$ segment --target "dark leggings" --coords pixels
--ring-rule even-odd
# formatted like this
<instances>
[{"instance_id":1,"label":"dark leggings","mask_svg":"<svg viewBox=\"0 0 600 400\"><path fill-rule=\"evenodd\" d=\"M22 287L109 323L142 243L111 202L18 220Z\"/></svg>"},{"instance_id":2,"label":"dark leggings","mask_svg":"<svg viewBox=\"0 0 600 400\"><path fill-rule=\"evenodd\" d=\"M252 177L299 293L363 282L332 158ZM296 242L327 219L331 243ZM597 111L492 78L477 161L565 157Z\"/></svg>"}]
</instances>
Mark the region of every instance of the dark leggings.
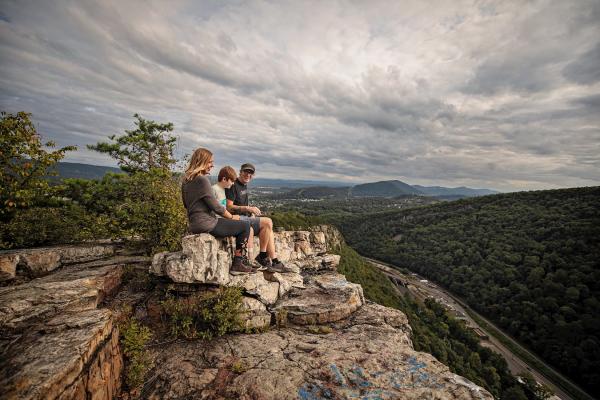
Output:
<instances>
[{"instance_id":1,"label":"dark leggings","mask_svg":"<svg viewBox=\"0 0 600 400\"><path fill-rule=\"evenodd\" d=\"M250 221L233 220L222 218L218 218L217 223L213 230L209 232L213 236L221 238L231 236L236 236L236 250L241 250L243 255L246 255L248 239L250 234Z\"/></svg>"}]
</instances>

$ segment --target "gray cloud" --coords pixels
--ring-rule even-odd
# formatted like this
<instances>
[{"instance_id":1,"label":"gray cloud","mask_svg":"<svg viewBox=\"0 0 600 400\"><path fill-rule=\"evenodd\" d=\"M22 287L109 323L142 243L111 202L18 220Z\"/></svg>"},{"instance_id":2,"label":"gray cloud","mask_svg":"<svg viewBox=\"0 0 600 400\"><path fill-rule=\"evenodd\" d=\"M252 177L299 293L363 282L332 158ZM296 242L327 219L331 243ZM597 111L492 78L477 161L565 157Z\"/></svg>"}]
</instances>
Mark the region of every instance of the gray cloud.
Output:
<instances>
[{"instance_id":1,"label":"gray cloud","mask_svg":"<svg viewBox=\"0 0 600 400\"><path fill-rule=\"evenodd\" d=\"M600 129L598 64L600 28L598 2L505 2L480 4L476 2L439 3L374 1L367 4L346 1L322 2L176 2L6 2L0 15L0 109L32 112L41 134L61 145L76 144L80 149L67 160L109 165L112 161L84 147L131 127L135 111L147 118L175 123L179 156L201 145L213 149L219 165L256 161L261 176L315 179L338 179L353 182L398 178L414 184L466 185L511 190L575 186L600 184Z\"/></svg>"},{"instance_id":2,"label":"gray cloud","mask_svg":"<svg viewBox=\"0 0 600 400\"><path fill-rule=\"evenodd\" d=\"M600 42L590 50L582 55L575 61L568 64L563 71L564 76L574 82L580 84L588 85L596 83L600 81Z\"/></svg>"}]
</instances>

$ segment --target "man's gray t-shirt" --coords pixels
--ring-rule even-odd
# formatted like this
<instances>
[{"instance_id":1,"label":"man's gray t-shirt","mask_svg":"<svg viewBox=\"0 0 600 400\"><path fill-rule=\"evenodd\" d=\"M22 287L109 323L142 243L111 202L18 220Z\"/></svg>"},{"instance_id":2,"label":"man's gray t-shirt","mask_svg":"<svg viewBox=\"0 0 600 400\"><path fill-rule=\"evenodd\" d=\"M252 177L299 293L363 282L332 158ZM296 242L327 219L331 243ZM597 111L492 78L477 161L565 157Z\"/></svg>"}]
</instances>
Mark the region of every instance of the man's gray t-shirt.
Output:
<instances>
[{"instance_id":1,"label":"man's gray t-shirt","mask_svg":"<svg viewBox=\"0 0 600 400\"><path fill-rule=\"evenodd\" d=\"M229 189L225 189L225 193L227 200L233 201L233 204L237 206L249 206L248 191L247 185L243 184L237 178ZM250 216L250 213L239 213L237 214Z\"/></svg>"}]
</instances>

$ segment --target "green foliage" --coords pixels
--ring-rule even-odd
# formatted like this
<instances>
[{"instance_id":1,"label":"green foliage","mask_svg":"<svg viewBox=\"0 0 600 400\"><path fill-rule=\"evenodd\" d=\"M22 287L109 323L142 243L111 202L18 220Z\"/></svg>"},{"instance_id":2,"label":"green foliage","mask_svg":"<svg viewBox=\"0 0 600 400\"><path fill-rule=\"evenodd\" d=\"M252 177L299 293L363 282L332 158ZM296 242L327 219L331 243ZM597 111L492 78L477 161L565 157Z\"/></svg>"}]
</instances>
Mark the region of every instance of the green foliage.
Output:
<instances>
[{"instance_id":1,"label":"green foliage","mask_svg":"<svg viewBox=\"0 0 600 400\"><path fill-rule=\"evenodd\" d=\"M41 139L30 119L31 114L20 112L13 114L2 112L0 124L0 220L7 222L13 217L16 210L26 208L44 202L51 194L51 189L44 177L49 174L48 169L64 157L65 153L77 149L73 146L69 146L53 151L47 151L43 146L51 148L56 145L50 141L42 145Z\"/></svg>"},{"instance_id":2,"label":"green foliage","mask_svg":"<svg viewBox=\"0 0 600 400\"><path fill-rule=\"evenodd\" d=\"M324 223L324 220L317 216L313 216L309 217L305 215L298 212L292 211L287 211L285 212L274 212L268 215L273 221L274 227L278 228L282 228L286 230L301 230L306 229L312 226Z\"/></svg>"},{"instance_id":3,"label":"green foliage","mask_svg":"<svg viewBox=\"0 0 600 400\"><path fill-rule=\"evenodd\" d=\"M120 209L122 218L117 219L122 227L147 242L152 253L177 250L180 246L181 238L184 234L187 227L187 216L181 200L180 184L174 179L156 172L137 173L129 177L127 194Z\"/></svg>"},{"instance_id":4,"label":"green foliage","mask_svg":"<svg viewBox=\"0 0 600 400\"><path fill-rule=\"evenodd\" d=\"M555 367L593 393L600 391L600 295L600 187L582 188L494 195L398 211L357 216L337 221L349 243L361 253L416 272L450 289L476 310L489 318Z\"/></svg>"},{"instance_id":5,"label":"green foliage","mask_svg":"<svg viewBox=\"0 0 600 400\"><path fill-rule=\"evenodd\" d=\"M117 160L118 164L122 170L129 173L148 172L157 169L164 171L169 171L176 162L173 155L176 139L169 134L173 131L173 124L169 123L161 124L154 121L144 119L138 114L134 114L136 130L126 130L124 135L119 136L113 135L108 137L114 143L100 142L95 145L88 145L89 149L108 154Z\"/></svg>"},{"instance_id":6,"label":"green foliage","mask_svg":"<svg viewBox=\"0 0 600 400\"><path fill-rule=\"evenodd\" d=\"M250 368L241 360L237 360L230 365L230 370L235 373L237 374L241 374L247 371Z\"/></svg>"},{"instance_id":7,"label":"green foliage","mask_svg":"<svg viewBox=\"0 0 600 400\"><path fill-rule=\"evenodd\" d=\"M370 300L389 307L399 308L401 304L398 299L398 295L393 285L389 279L372 266L366 262L349 246L342 244L340 251L335 252L341 256L340 263L337 270L350 281L362 284L364 295Z\"/></svg>"},{"instance_id":8,"label":"green foliage","mask_svg":"<svg viewBox=\"0 0 600 400\"><path fill-rule=\"evenodd\" d=\"M3 225L1 233L2 248L25 247L75 242L86 240L105 238L125 239L136 238L144 241L149 252L172 251L178 250L187 226L187 217L181 199L180 186L177 180L156 170L151 172L130 175L120 174L109 174L100 180L69 179L54 190L61 201L52 207L36 207L15 212L13 220Z\"/></svg>"},{"instance_id":9,"label":"green foliage","mask_svg":"<svg viewBox=\"0 0 600 400\"><path fill-rule=\"evenodd\" d=\"M195 338L210 339L216 336L221 336L229 332L239 331L244 328L241 320L242 304L242 292L240 288L234 287L222 287L214 292L191 295L187 297L176 297L170 294L161 303L163 316L168 325L172 336L181 336L191 339Z\"/></svg>"},{"instance_id":10,"label":"green foliage","mask_svg":"<svg viewBox=\"0 0 600 400\"><path fill-rule=\"evenodd\" d=\"M73 243L108 236L110 232L105 228L108 224L107 217L88 213L83 207L76 204L71 204L61 207L34 207L26 209L17 210L9 223L4 224L0 233L0 248L17 248L39 246L57 243Z\"/></svg>"},{"instance_id":11,"label":"green foliage","mask_svg":"<svg viewBox=\"0 0 600 400\"><path fill-rule=\"evenodd\" d=\"M152 338L152 331L147 327L139 324L135 319L131 318L126 321L121 327L120 334L120 341L122 349L127 361L125 374L128 387L132 390L138 388L144 381L144 376L151 366L151 362L146 349L147 342Z\"/></svg>"}]
</instances>

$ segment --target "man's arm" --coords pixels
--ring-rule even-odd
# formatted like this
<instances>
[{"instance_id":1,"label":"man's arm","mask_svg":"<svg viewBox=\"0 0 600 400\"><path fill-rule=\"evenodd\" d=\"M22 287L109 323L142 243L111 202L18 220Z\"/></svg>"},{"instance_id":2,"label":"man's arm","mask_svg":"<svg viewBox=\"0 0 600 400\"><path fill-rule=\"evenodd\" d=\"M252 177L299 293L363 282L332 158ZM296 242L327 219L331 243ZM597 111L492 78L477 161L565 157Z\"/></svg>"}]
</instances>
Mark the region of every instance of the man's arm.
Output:
<instances>
[{"instance_id":1,"label":"man's arm","mask_svg":"<svg viewBox=\"0 0 600 400\"><path fill-rule=\"evenodd\" d=\"M241 214L248 212L250 212L249 207L245 206L234 205L233 200L227 198L226 203L226 209L232 213Z\"/></svg>"},{"instance_id":2,"label":"man's arm","mask_svg":"<svg viewBox=\"0 0 600 400\"><path fill-rule=\"evenodd\" d=\"M235 205L233 204L233 200L227 199L226 206L227 210L232 213L239 214L250 213L254 216L260 216L261 212L259 208L252 206L243 206Z\"/></svg>"}]
</instances>

